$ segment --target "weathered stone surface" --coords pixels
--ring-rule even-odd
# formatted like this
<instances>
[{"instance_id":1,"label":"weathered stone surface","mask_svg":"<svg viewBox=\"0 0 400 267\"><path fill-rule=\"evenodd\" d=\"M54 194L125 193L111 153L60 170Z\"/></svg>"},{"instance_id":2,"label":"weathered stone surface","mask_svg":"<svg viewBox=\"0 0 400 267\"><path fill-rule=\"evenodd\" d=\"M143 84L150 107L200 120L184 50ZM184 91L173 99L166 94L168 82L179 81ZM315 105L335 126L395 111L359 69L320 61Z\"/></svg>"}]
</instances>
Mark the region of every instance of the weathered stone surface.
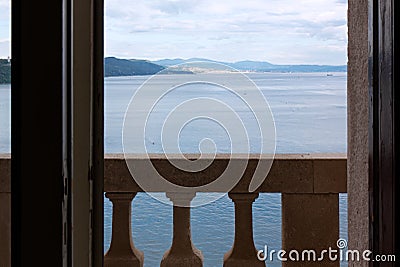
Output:
<instances>
[{"instance_id":1,"label":"weathered stone surface","mask_svg":"<svg viewBox=\"0 0 400 267\"><path fill-rule=\"evenodd\" d=\"M311 193L313 190L313 173L312 156L305 154L301 155L295 154L288 154L281 155L276 155L276 156L270 171L266 179L260 188L259 192L279 193L282 192L296 192Z\"/></svg>"},{"instance_id":2,"label":"weathered stone surface","mask_svg":"<svg viewBox=\"0 0 400 267\"><path fill-rule=\"evenodd\" d=\"M0 193L0 250L0 267L11 267L11 207L11 193Z\"/></svg>"},{"instance_id":3,"label":"weathered stone surface","mask_svg":"<svg viewBox=\"0 0 400 267\"><path fill-rule=\"evenodd\" d=\"M174 204L173 209L173 238L171 247L164 255L161 261L160 267L184 267L188 266L199 267L203 267L203 256L200 250L195 247L192 241L191 237L190 214L190 203L195 194L166 193L166 195L172 202Z\"/></svg>"},{"instance_id":4,"label":"weathered stone surface","mask_svg":"<svg viewBox=\"0 0 400 267\"><path fill-rule=\"evenodd\" d=\"M195 267L199 267L203 266L203 256L201 252L201 251L196 248L193 248L192 253L191 255L185 254L176 253L172 251L169 249L164 255L161 261L160 267L188 267L186 266Z\"/></svg>"},{"instance_id":5,"label":"weathered stone surface","mask_svg":"<svg viewBox=\"0 0 400 267\"><path fill-rule=\"evenodd\" d=\"M281 193L313 193L315 190L323 192L333 192L337 193L346 191L346 155L342 154L277 154L275 158L269 173L265 180L256 192ZM225 155L218 155L214 163L209 166L206 170L193 174L188 172L178 171L173 167L163 155L151 155L153 165L169 181L179 185L194 186L204 185L213 180L224 171L229 161L229 157ZM105 164L105 192L141 192L142 190L131 176L122 154L116 155L106 155ZM249 161L246 169L240 181L230 192L244 193L248 192L249 185L254 173L255 168L257 167L258 161L255 157L251 157ZM244 158L236 155L233 161L248 161ZM135 159L139 165L144 161L143 157L137 156ZM189 155L188 158L195 158L199 155ZM161 187L153 191L159 191L164 192ZM143 173L143 178L146 178L147 173ZM215 192L221 192L216 189Z\"/></svg>"},{"instance_id":6,"label":"weathered stone surface","mask_svg":"<svg viewBox=\"0 0 400 267\"><path fill-rule=\"evenodd\" d=\"M334 158L326 159L320 158L313 161L314 173L314 193L343 193L347 192L347 183L346 178L347 168L346 161L340 158L336 159Z\"/></svg>"},{"instance_id":7,"label":"weathered stone surface","mask_svg":"<svg viewBox=\"0 0 400 267\"><path fill-rule=\"evenodd\" d=\"M288 253L292 250L297 250L301 254L303 250L316 250L316 258L318 258L322 249L338 249L336 244L339 237L339 205L338 194L282 194L282 247ZM282 262L282 267L300 266L305 267L332 266L339 267L339 261L330 261L326 254L323 261L291 261L286 254L287 261Z\"/></svg>"},{"instance_id":8,"label":"weathered stone surface","mask_svg":"<svg viewBox=\"0 0 400 267\"><path fill-rule=\"evenodd\" d=\"M368 72L368 55L369 51L368 42L368 0L348 0L348 86L347 94L348 118L348 222L349 249L354 249L365 250L369 248L369 177L368 158L369 150L368 143L369 109ZM363 261L349 262L349 267L367 267L369 262Z\"/></svg>"},{"instance_id":9,"label":"weathered stone surface","mask_svg":"<svg viewBox=\"0 0 400 267\"><path fill-rule=\"evenodd\" d=\"M135 247L132 239L131 218L131 203L136 194L137 193L106 193L106 197L109 198L113 205L112 230L112 237L110 247L104 257L104 267L142 267L144 262L144 254Z\"/></svg>"},{"instance_id":10,"label":"weathered stone surface","mask_svg":"<svg viewBox=\"0 0 400 267\"><path fill-rule=\"evenodd\" d=\"M252 204L258 196L258 193L229 193L229 196L235 204L235 235L233 247L224 255L224 267L239 267L246 266L265 267L265 262L259 260L257 256L257 251L254 244L253 233Z\"/></svg>"}]
</instances>

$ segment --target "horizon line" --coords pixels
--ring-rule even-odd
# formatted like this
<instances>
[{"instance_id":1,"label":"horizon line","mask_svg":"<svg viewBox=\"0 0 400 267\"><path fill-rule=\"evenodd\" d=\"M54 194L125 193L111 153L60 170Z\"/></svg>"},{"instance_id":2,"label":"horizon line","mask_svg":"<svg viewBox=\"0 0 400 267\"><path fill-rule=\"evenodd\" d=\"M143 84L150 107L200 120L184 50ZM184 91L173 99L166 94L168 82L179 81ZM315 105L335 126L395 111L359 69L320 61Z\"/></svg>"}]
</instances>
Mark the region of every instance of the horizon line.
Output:
<instances>
[{"instance_id":1,"label":"horizon line","mask_svg":"<svg viewBox=\"0 0 400 267\"><path fill-rule=\"evenodd\" d=\"M280 64L273 63L269 61L257 60L246 59L231 61L219 60L207 58L198 57L182 58L179 57L169 58L149 59L145 58L131 58L115 56L111 55L106 55L108 56L104 56L104 58L114 58L128 60L140 60L152 62L164 60L183 60L198 59L202 59L217 62L233 64L235 63L248 61L253 62L257 62L268 63L272 65L307 65L328 66L345 66L349 65L347 63L341 64L316 63L278 63Z\"/></svg>"}]
</instances>

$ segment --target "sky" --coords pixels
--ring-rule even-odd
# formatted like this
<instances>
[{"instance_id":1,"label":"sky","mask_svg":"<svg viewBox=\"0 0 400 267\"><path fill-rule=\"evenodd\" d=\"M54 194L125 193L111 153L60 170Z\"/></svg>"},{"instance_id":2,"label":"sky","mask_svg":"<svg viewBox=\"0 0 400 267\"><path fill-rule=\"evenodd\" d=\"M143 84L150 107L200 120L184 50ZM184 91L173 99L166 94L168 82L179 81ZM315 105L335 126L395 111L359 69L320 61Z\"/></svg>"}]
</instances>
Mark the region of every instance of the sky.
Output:
<instances>
[{"instance_id":1,"label":"sky","mask_svg":"<svg viewBox=\"0 0 400 267\"><path fill-rule=\"evenodd\" d=\"M347 63L347 0L105 0L105 56L154 60L165 58L187 58L198 57L230 62L245 60L267 61L276 64L318 64L343 65ZM0 58L9 56L10 36L10 0L0 0Z\"/></svg>"}]
</instances>

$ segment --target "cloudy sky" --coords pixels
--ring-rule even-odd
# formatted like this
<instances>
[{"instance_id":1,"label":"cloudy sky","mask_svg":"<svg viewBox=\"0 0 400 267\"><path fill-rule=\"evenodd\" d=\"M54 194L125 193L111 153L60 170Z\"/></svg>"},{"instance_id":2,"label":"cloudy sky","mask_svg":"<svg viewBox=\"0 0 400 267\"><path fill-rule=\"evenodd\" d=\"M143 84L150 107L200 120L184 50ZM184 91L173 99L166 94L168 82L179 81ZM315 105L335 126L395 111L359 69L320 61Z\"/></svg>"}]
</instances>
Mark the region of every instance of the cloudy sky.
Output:
<instances>
[{"instance_id":1,"label":"cloudy sky","mask_svg":"<svg viewBox=\"0 0 400 267\"><path fill-rule=\"evenodd\" d=\"M0 58L6 58L11 54L10 51L10 0L0 0Z\"/></svg>"},{"instance_id":2,"label":"cloudy sky","mask_svg":"<svg viewBox=\"0 0 400 267\"><path fill-rule=\"evenodd\" d=\"M232 62L240 60L258 60L267 61L277 64L330 64L335 65L346 64L347 29L346 24L347 0L105 0L106 4L105 30L106 34L106 56L148 59L201 57ZM9 0L0 0L0 57L9 56Z\"/></svg>"}]
</instances>

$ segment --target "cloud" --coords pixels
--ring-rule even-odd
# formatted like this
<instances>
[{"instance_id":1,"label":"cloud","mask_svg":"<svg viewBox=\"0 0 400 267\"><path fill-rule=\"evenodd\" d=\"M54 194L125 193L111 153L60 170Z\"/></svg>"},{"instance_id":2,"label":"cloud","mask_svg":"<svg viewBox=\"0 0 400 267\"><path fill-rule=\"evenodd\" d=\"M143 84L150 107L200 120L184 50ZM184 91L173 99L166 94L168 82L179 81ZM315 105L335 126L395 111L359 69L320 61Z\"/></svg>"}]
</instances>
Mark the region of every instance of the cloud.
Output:
<instances>
[{"instance_id":1,"label":"cloud","mask_svg":"<svg viewBox=\"0 0 400 267\"><path fill-rule=\"evenodd\" d=\"M0 0L0 58L6 58L11 55L10 54L10 26L11 0Z\"/></svg>"},{"instance_id":2,"label":"cloud","mask_svg":"<svg viewBox=\"0 0 400 267\"><path fill-rule=\"evenodd\" d=\"M106 0L105 11L106 55L113 55L134 58L193 57L207 57L219 60L233 61L245 59L277 61L273 63L292 63L302 60L304 64L318 61L312 50L321 51L321 64L345 64L347 60L345 51L347 46L347 0L251 0L243 1L221 0ZM0 0L0 39L9 39L10 11L10 0ZM1 44L0 55L9 53L9 45Z\"/></svg>"},{"instance_id":3,"label":"cloud","mask_svg":"<svg viewBox=\"0 0 400 267\"><path fill-rule=\"evenodd\" d=\"M278 57L274 55L283 54L283 47L302 55L304 63L317 61L310 50L301 47L318 46L319 50L323 51L325 46L326 56L322 57L323 63L346 63L346 55L340 57L331 50L331 46L340 47L343 52L347 45L347 2L335 0L255 0L241 1L221 0L217 1L211 0L107 0L106 5L106 25L107 47L106 54L121 55L130 55L130 57L148 57L152 58L173 57L219 57L214 59L234 61L243 59L266 60ZM281 58L279 63L291 63L288 56L286 62ZM132 50L126 52L126 46Z\"/></svg>"},{"instance_id":4,"label":"cloud","mask_svg":"<svg viewBox=\"0 0 400 267\"><path fill-rule=\"evenodd\" d=\"M10 9L11 7L11 0L0 0L0 7L4 7Z\"/></svg>"},{"instance_id":5,"label":"cloud","mask_svg":"<svg viewBox=\"0 0 400 267\"><path fill-rule=\"evenodd\" d=\"M214 41L229 40L231 37L230 36L226 34L221 34L223 35L217 35L209 37L208 40L216 40Z\"/></svg>"},{"instance_id":6,"label":"cloud","mask_svg":"<svg viewBox=\"0 0 400 267\"><path fill-rule=\"evenodd\" d=\"M0 25L9 25L10 23L11 4L11 0L0 0Z\"/></svg>"},{"instance_id":7,"label":"cloud","mask_svg":"<svg viewBox=\"0 0 400 267\"><path fill-rule=\"evenodd\" d=\"M183 13L192 12L195 8L197 4L200 1L184 0L177 0L173 1L167 0L160 0L156 1L149 1L152 3L150 4L153 8L157 9L163 13L174 15L178 15Z\"/></svg>"}]
</instances>

